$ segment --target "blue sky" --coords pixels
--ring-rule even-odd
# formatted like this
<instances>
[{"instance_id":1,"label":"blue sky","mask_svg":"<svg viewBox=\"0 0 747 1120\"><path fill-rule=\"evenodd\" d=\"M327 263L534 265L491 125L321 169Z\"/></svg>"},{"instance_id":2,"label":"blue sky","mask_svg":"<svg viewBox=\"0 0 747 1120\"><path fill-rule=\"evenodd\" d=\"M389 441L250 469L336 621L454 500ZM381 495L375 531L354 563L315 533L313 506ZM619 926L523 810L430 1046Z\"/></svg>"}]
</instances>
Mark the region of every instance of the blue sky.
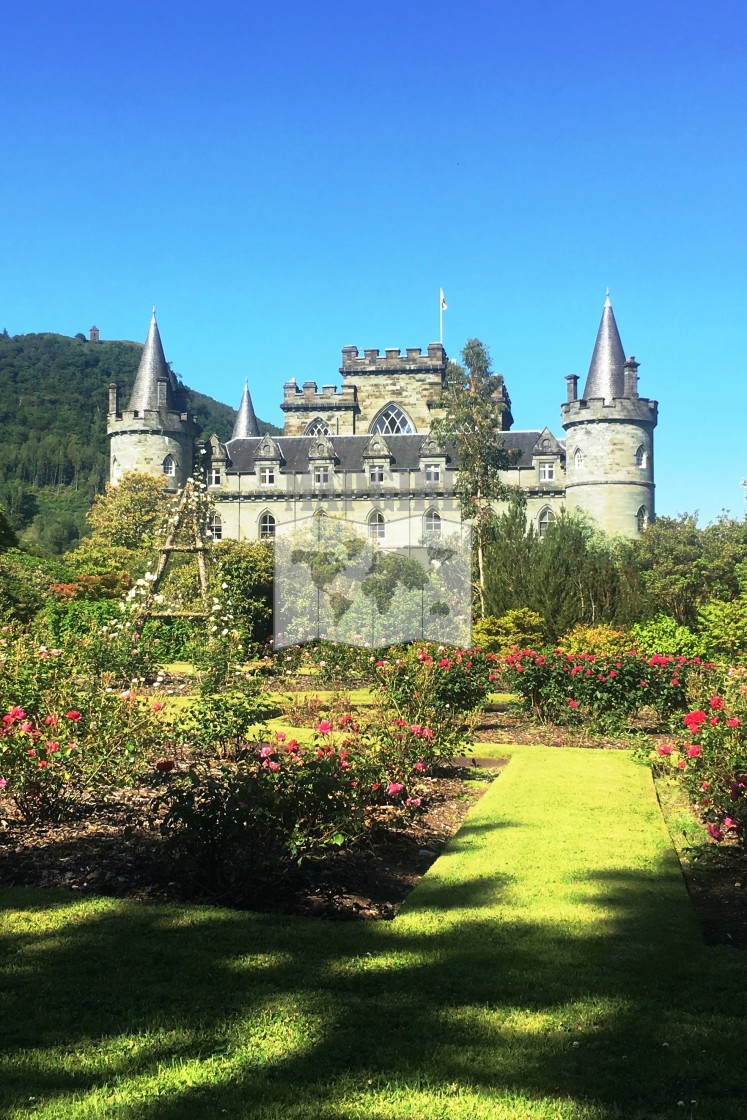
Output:
<instances>
[{"instance_id":1,"label":"blue sky","mask_svg":"<svg viewBox=\"0 0 747 1120\"><path fill-rule=\"evenodd\" d=\"M0 330L74 333L97 323L105 337L144 340L154 302L168 359L189 385L237 406L246 376L260 417L281 423L278 405L286 378L337 382L341 347L425 346L438 336L438 289L445 289L444 342L454 357L471 335L485 341L512 397L516 428L551 426L557 435L567 372L585 377L608 285L625 349L640 360L640 391L661 402L656 444L657 510L663 515L699 509L704 522L726 508L743 515L745 368L747 9L739 2L481 2L280 3L273 6L218 0L212 5L132 0L125 5L58 0L27 0L5 12L0 90L4 156L0 187L3 263L0 273Z\"/></svg>"}]
</instances>

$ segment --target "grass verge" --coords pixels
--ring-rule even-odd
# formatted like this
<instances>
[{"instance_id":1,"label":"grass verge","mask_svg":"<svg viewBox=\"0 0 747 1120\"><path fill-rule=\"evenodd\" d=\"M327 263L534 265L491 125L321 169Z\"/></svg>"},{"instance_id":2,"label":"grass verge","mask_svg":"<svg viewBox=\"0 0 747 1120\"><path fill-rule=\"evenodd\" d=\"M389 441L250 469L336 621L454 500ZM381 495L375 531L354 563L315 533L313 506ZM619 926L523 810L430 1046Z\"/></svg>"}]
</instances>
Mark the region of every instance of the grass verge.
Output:
<instances>
[{"instance_id":1,"label":"grass verge","mask_svg":"<svg viewBox=\"0 0 747 1120\"><path fill-rule=\"evenodd\" d=\"M650 1120L680 1116L741 1120L747 1111L743 1072L745 963L739 954L702 945L647 770L624 753L515 747L509 764L392 923L340 924L194 908L98 900L27 890L0 891L3 993L0 1107L5 1118L122 1117L150 1120L230 1116L299 1120L508 1119Z\"/></svg>"}]
</instances>

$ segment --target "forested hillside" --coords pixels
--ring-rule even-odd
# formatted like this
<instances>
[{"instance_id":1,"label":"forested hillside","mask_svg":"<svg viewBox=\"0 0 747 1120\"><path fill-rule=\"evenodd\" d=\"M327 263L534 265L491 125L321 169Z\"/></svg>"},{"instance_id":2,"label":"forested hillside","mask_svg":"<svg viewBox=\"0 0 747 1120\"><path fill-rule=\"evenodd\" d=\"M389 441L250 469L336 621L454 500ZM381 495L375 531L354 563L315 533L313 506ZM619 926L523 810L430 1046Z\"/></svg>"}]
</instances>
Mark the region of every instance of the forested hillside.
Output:
<instances>
[{"instance_id":1,"label":"forested hillside","mask_svg":"<svg viewBox=\"0 0 747 1120\"><path fill-rule=\"evenodd\" d=\"M71 546L85 531L85 514L95 494L101 491L107 477L109 453L106 426L109 382L119 383L122 401L127 402L143 348L139 343L120 341L88 342L82 334L73 338L47 333L10 336L4 331L0 339L0 505L5 507L9 520L27 545L49 553L59 553ZM195 415L203 437L215 431L222 440L229 437L236 414L234 409L184 386L189 408ZM259 421L261 430L278 431L274 426Z\"/></svg>"}]
</instances>

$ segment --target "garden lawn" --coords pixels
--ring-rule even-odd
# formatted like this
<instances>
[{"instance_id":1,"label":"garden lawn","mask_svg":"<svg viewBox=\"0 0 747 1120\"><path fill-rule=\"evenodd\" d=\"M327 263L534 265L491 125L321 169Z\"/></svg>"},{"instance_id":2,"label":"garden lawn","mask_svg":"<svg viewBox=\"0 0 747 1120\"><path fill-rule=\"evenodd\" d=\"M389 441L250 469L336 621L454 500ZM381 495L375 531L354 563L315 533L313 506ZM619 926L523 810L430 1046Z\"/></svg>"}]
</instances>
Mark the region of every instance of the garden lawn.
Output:
<instances>
[{"instance_id":1,"label":"garden lawn","mask_svg":"<svg viewBox=\"0 0 747 1120\"><path fill-rule=\"evenodd\" d=\"M30 890L2 891L3 1060L0 1069L0 1111L3 1117L124 1117L150 1120L230 1116L303 1120L388 1120L565 1118L647 1120L672 1116L736 1120L747 1115L744 1069L745 958L734 950L706 948L702 943L646 770L623 752L520 747L393 923L349 924L110 900L93 901Z\"/></svg>"}]
</instances>

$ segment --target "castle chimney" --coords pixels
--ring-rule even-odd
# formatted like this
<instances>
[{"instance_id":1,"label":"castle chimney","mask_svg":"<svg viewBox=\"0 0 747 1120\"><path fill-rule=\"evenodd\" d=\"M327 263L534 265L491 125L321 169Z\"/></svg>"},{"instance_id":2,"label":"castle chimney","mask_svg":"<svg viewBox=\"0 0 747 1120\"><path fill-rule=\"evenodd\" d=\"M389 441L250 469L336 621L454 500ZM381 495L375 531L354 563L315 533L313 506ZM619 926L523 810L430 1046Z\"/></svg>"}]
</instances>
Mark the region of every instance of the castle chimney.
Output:
<instances>
[{"instance_id":1,"label":"castle chimney","mask_svg":"<svg viewBox=\"0 0 747 1120\"><path fill-rule=\"evenodd\" d=\"M577 393L578 375L571 374L566 376L567 388L567 402L571 403L577 400Z\"/></svg>"},{"instance_id":2,"label":"castle chimney","mask_svg":"<svg viewBox=\"0 0 747 1120\"><path fill-rule=\"evenodd\" d=\"M631 356L626 359L623 369L624 381L624 397L628 399L636 399L638 396L638 370L640 363L636 362L635 357Z\"/></svg>"},{"instance_id":3,"label":"castle chimney","mask_svg":"<svg viewBox=\"0 0 747 1120\"><path fill-rule=\"evenodd\" d=\"M118 387L116 383L109 383L109 413L112 415L120 415Z\"/></svg>"}]
</instances>

